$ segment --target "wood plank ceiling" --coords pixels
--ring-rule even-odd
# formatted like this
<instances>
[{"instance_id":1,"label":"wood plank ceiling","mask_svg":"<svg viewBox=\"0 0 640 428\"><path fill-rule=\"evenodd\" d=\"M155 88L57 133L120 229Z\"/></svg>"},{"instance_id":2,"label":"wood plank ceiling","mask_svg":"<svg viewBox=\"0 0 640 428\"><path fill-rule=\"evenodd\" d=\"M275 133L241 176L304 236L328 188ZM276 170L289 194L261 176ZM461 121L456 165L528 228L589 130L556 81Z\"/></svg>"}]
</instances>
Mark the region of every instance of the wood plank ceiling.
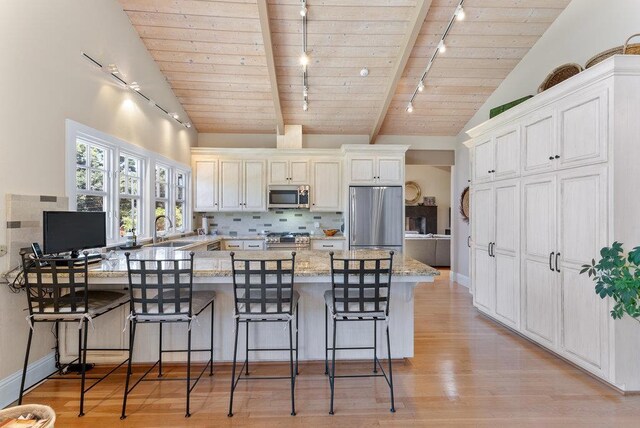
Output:
<instances>
[{"instance_id":1,"label":"wood plank ceiling","mask_svg":"<svg viewBox=\"0 0 640 428\"><path fill-rule=\"evenodd\" d=\"M378 116L388 97L392 100L382 122L380 134L413 135L456 135L571 0L465 0L466 20L455 23L447 39L448 50L436 59L427 79L425 91L415 98L413 114L404 111L423 71L457 5L459 0L433 0L418 36L397 86L393 85L394 67L406 48L403 44L416 12L424 0L308 0L309 111L302 110L302 75L299 60L302 50L301 0L119 0L144 43L162 71L199 132L276 133L279 106L285 124L302 124L305 134L371 134L379 127ZM265 50L261 19L268 19L272 46ZM270 78L268 66L272 52L276 75ZM361 67L369 68L369 77L359 76ZM267 2L260 12L257 2ZM280 94L275 108L273 94Z\"/></svg>"}]
</instances>

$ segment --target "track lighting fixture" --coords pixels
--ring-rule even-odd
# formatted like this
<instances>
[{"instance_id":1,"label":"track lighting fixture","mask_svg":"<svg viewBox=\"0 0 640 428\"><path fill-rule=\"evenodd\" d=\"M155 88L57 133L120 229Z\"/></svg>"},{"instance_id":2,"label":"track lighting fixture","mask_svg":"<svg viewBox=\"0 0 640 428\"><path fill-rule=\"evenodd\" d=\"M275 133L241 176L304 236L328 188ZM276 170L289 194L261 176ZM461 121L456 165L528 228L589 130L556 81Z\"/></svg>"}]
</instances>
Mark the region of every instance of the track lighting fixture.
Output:
<instances>
[{"instance_id":1,"label":"track lighting fixture","mask_svg":"<svg viewBox=\"0 0 640 428\"><path fill-rule=\"evenodd\" d=\"M428 62L426 67L421 76L415 90L412 94L406 110L409 113L413 112L413 102L418 93L424 92L425 88L425 80L437 56L446 52L447 47L445 43L445 40L455 21L461 21L465 19L465 12L463 8L464 0L460 0L436 48Z\"/></svg>"},{"instance_id":2,"label":"track lighting fixture","mask_svg":"<svg viewBox=\"0 0 640 428\"><path fill-rule=\"evenodd\" d=\"M135 92L147 102L149 106L156 107L165 114L167 115L180 124L187 128L191 128L192 124L189 122L184 122L179 119L179 115L174 112L170 112L159 105L155 101L144 94L141 90L139 83L135 81L128 83L122 78L124 77L115 64L103 65L92 57L84 52L81 52L81 55L94 66L106 73L119 85L124 88L127 88Z\"/></svg>"}]
</instances>

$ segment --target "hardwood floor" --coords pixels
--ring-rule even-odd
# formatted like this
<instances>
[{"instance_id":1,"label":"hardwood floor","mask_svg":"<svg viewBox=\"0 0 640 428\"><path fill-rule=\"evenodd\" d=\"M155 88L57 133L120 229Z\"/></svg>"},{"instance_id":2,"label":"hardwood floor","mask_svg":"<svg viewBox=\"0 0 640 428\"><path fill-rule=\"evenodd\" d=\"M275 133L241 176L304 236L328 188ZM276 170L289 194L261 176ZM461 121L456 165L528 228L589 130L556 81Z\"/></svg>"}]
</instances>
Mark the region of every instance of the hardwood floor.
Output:
<instances>
[{"instance_id":1,"label":"hardwood floor","mask_svg":"<svg viewBox=\"0 0 640 428\"><path fill-rule=\"evenodd\" d=\"M125 371L112 376L88 393L84 417L78 418L78 383L63 381L49 381L27 394L25 402L48 403L57 411L57 427L138 427L305 426L343 426L354 427L377 426L514 426L523 427L546 426L637 426L640 413L640 396L623 396L577 369L480 315L471 305L471 297L466 288L448 282L448 271L433 284L421 284L416 290L415 358L394 364L394 380L396 384L396 414L389 413L388 387L383 379L337 379L335 416L328 415L329 385L321 363L302 363L296 389L297 417L290 416L289 385L286 380L241 382L236 392L233 418L227 418L230 376L230 365L220 365L214 378L204 376L192 394L192 418L184 418L184 382L144 382L130 395L127 420L119 421ZM254 375L286 373L286 364L266 364L252 366ZM350 369L356 367L367 373L371 363L349 363ZM171 375L181 376L185 370L183 366L168 367ZM144 367L136 367L136 373L140 374Z\"/></svg>"}]
</instances>

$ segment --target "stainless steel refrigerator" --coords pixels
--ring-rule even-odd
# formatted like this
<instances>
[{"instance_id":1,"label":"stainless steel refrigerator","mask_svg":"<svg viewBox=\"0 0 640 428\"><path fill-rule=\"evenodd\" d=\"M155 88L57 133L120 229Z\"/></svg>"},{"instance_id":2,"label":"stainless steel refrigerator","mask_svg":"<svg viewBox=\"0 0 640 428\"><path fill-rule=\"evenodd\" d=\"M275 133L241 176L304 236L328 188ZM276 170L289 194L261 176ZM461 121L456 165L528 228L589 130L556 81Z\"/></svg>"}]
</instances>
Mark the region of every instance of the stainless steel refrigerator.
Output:
<instances>
[{"instance_id":1,"label":"stainless steel refrigerator","mask_svg":"<svg viewBox=\"0 0 640 428\"><path fill-rule=\"evenodd\" d=\"M404 200L402 186L381 186L361 187L351 186L349 193L349 237L350 249L380 249L402 251L404 229L404 222L402 216Z\"/></svg>"}]
</instances>

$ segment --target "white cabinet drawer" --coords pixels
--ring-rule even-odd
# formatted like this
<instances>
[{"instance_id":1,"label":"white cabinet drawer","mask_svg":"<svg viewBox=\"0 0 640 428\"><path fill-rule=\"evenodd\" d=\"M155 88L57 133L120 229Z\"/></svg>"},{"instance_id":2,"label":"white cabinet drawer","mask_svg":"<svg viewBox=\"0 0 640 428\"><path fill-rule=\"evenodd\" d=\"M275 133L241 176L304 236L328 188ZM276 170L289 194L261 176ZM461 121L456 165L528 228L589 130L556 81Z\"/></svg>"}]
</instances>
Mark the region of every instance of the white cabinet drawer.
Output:
<instances>
[{"instance_id":1,"label":"white cabinet drawer","mask_svg":"<svg viewBox=\"0 0 640 428\"><path fill-rule=\"evenodd\" d=\"M342 250L344 249L344 240L312 240L312 250L323 250L327 251Z\"/></svg>"}]
</instances>

